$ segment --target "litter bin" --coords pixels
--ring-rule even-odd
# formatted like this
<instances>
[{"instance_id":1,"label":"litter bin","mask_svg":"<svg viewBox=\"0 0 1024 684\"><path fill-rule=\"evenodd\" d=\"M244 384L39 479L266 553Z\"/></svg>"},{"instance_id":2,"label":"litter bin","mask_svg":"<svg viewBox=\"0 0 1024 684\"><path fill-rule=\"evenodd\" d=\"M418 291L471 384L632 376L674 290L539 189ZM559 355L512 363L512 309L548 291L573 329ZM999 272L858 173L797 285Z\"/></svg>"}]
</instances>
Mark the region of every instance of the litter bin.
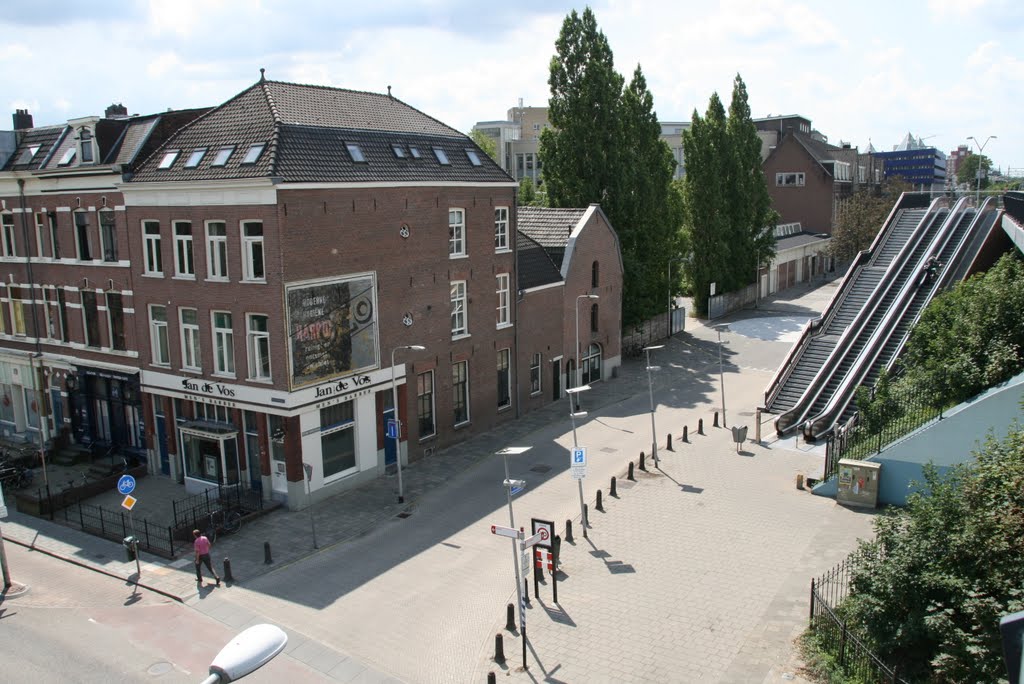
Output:
<instances>
[{"instance_id":1,"label":"litter bin","mask_svg":"<svg viewBox=\"0 0 1024 684\"><path fill-rule=\"evenodd\" d=\"M881 465L876 462L842 459L838 463L839 471L837 497L837 503L853 506L873 508L877 507Z\"/></svg>"},{"instance_id":2,"label":"litter bin","mask_svg":"<svg viewBox=\"0 0 1024 684\"><path fill-rule=\"evenodd\" d=\"M123 538L122 543L125 549L127 562L131 562L136 560L137 539L134 535Z\"/></svg>"}]
</instances>

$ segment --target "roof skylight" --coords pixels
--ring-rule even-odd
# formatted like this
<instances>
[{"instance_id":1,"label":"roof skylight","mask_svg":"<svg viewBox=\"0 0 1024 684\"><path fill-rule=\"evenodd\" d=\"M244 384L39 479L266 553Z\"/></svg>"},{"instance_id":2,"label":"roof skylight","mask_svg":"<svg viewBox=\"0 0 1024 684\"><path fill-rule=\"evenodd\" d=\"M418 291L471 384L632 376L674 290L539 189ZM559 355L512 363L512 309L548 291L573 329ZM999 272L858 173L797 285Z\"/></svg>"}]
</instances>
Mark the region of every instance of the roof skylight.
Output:
<instances>
[{"instance_id":1,"label":"roof skylight","mask_svg":"<svg viewBox=\"0 0 1024 684\"><path fill-rule=\"evenodd\" d=\"M366 162L366 159L359 145L354 143L346 143L346 148L353 162Z\"/></svg>"},{"instance_id":2,"label":"roof skylight","mask_svg":"<svg viewBox=\"0 0 1024 684\"><path fill-rule=\"evenodd\" d=\"M481 161L475 150L467 148L465 152L469 160L473 166L481 166Z\"/></svg>"},{"instance_id":3,"label":"roof skylight","mask_svg":"<svg viewBox=\"0 0 1024 684\"><path fill-rule=\"evenodd\" d=\"M41 147L39 144L27 147L18 163L21 164L25 164L31 162L32 160L38 152Z\"/></svg>"},{"instance_id":4,"label":"roof skylight","mask_svg":"<svg viewBox=\"0 0 1024 684\"><path fill-rule=\"evenodd\" d=\"M185 163L185 168L193 168L197 167L203 158L207 151L207 148L199 148L192 151Z\"/></svg>"},{"instance_id":5,"label":"roof skylight","mask_svg":"<svg viewBox=\"0 0 1024 684\"><path fill-rule=\"evenodd\" d=\"M433 148L433 151L439 163L443 165L449 165L450 162L446 154L443 149L437 148Z\"/></svg>"},{"instance_id":6,"label":"roof skylight","mask_svg":"<svg viewBox=\"0 0 1024 684\"><path fill-rule=\"evenodd\" d=\"M255 143L249 147L243 159L240 163L243 164L253 164L258 160L265 147L265 143Z\"/></svg>"},{"instance_id":7,"label":"roof skylight","mask_svg":"<svg viewBox=\"0 0 1024 684\"><path fill-rule=\"evenodd\" d=\"M392 148L396 158L405 158L406 156L405 150L403 146L399 144L393 144Z\"/></svg>"},{"instance_id":8,"label":"roof skylight","mask_svg":"<svg viewBox=\"0 0 1024 684\"><path fill-rule=\"evenodd\" d=\"M168 169L174 164L181 150L171 150L165 153L158 167L160 169Z\"/></svg>"},{"instance_id":9,"label":"roof skylight","mask_svg":"<svg viewBox=\"0 0 1024 684\"><path fill-rule=\"evenodd\" d=\"M74 159L76 155L77 151L75 147L69 147L65 152L58 164L60 166L66 166L70 164Z\"/></svg>"},{"instance_id":10,"label":"roof skylight","mask_svg":"<svg viewBox=\"0 0 1024 684\"><path fill-rule=\"evenodd\" d=\"M234 146L225 146L218 149L215 156L210 165L212 167L218 167L225 166L234 149Z\"/></svg>"},{"instance_id":11,"label":"roof skylight","mask_svg":"<svg viewBox=\"0 0 1024 684\"><path fill-rule=\"evenodd\" d=\"M421 158L421 154L418 148L414 146L410 146L409 148L411 156L416 159Z\"/></svg>"}]
</instances>

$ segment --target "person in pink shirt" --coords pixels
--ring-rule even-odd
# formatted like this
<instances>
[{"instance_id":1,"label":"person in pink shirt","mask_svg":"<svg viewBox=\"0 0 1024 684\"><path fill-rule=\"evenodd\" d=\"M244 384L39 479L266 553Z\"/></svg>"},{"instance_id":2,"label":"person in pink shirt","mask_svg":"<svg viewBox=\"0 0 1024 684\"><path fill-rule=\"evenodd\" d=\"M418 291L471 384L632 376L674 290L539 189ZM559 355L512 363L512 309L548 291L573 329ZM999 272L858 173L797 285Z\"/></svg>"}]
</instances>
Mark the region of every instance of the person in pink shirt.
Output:
<instances>
[{"instance_id":1,"label":"person in pink shirt","mask_svg":"<svg viewBox=\"0 0 1024 684\"><path fill-rule=\"evenodd\" d=\"M216 586L220 586L220 577L215 571L212 565L210 555L211 544L208 538L197 529L192 531L195 538L194 546L195 556L195 567L197 579L197 583L201 586L203 581L201 570L201 565L204 564L209 571L214 577L216 581Z\"/></svg>"}]
</instances>

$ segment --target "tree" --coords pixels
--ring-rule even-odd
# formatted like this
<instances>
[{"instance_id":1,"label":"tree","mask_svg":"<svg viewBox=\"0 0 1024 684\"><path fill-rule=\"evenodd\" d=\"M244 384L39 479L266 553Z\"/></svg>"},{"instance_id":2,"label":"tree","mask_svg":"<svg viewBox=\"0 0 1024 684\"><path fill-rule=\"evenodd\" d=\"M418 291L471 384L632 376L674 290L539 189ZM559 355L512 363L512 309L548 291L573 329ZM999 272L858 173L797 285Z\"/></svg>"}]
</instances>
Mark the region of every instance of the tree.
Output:
<instances>
[{"instance_id":1,"label":"tree","mask_svg":"<svg viewBox=\"0 0 1024 684\"><path fill-rule=\"evenodd\" d=\"M497 151L497 141L479 129L473 128L470 132L469 136L478 147L489 157L496 163L499 163Z\"/></svg>"},{"instance_id":2,"label":"tree","mask_svg":"<svg viewBox=\"0 0 1024 684\"><path fill-rule=\"evenodd\" d=\"M879 193L869 186L860 189L843 202L829 248L829 254L839 261L848 261L853 259L858 252L869 248L878 234L900 194L911 189L909 185L898 176L886 180Z\"/></svg>"},{"instance_id":3,"label":"tree","mask_svg":"<svg viewBox=\"0 0 1024 684\"><path fill-rule=\"evenodd\" d=\"M537 206L541 207L546 206L546 193L542 190L537 190L531 178L525 177L519 181L518 205L523 206Z\"/></svg>"},{"instance_id":4,"label":"tree","mask_svg":"<svg viewBox=\"0 0 1024 684\"><path fill-rule=\"evenodd\" d=\"M1024 430L1015 425L1003 441L990 437L973 462L957 466L943 477L930 465L925 471L924 489L909 496L906 509L891 510L875 520L875 540L861 543L851 579L849 598L840 606L840 613L863 632L873 650L887 663L898 666L901 676L911 681L994 682L1005 678L998 621L1001 616L1024 608Z\"/></svg>"},{"instance_id":5,"label":"tree","mask_svg":"<svg viewBox=\"0 0 1024 684\"><path fill-rule=\"evenodd\" d=\"M983 174L980 186L982 190L989 186L988 173L993 162L985 155L971 153L962 160L957 170L957 179L958 183L973 188L977 187L977 173L980 164Z\"/></svg>"}]
</instances>

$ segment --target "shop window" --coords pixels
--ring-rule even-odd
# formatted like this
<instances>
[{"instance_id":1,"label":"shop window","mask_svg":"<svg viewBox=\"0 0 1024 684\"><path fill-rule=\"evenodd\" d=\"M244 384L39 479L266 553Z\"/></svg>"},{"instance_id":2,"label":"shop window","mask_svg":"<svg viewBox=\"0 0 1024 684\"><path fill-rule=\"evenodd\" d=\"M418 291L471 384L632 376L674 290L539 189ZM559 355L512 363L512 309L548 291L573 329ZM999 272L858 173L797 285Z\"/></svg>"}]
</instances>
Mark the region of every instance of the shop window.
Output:
<instances>
[{"instance_id":1,"label":"shop window","mask_svg":"<svg viewBox=\"0 0 1024 684\"><path fill-rule=\"evenodd\" d=\"M354 436L354 428L353 405L351 401L320 409L321 433L321 443L324 477L329 478L333 476L342 474L356 467Z\"/></svg>"}]
</instances>

